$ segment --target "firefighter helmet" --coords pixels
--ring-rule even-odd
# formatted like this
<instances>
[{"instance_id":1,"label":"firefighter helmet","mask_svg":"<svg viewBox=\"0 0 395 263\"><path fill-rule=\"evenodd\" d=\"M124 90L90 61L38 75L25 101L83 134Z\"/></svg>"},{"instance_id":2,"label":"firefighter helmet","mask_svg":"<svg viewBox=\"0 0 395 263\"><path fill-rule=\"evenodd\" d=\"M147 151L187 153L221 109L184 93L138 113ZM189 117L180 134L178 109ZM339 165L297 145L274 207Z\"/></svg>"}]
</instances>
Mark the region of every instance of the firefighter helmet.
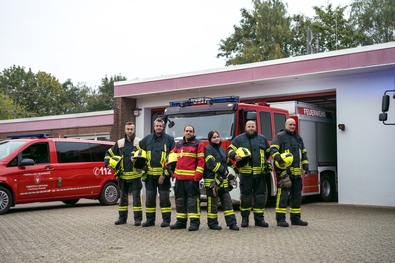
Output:
<instances>
[{"instance_id":1,"label":"firefighter helmet","mask_svg":"<svg viewBox=\"0 0 395 263\"><path fill-rule=\"evenodd\" d=\"M243 159L236 163L237 167L242 167L246 165L250 162L251 157L251 153L249 149L243 147L239 147L236 151L236 155L240 156Z\"/></svg>"},{"instance_id":2,"label":"firefighter helmet","mask_svg":"<svg viewBox=\"0 0 395 263\"><path fill-rule=\"evenodd\" d=\"M166 165L174 164L176 163L178 158L178 154L173 152L173 153L168 154L166 160Z\"/></svg>"},{"instance_id":3,"label":"firefighter helmet","mask_svg":"<svg viewBox=\"0 0 395 263\"><path fill-rule=\"evenodd\" d=\"M281 159L285 162L285 166L281 166L278 162L279 161L275 161L275 164L277 168L284 169L288 168L293 162L293 157L292 153L281 153L280 155Z\"/></svg>"},{"instance_id":4,"label":"firefighter helmet","mask_svg":"<svg viewBox=\"0 0 395 263\"><path fill-rule=\"evenodd\" d=\"M111 157L110 158L109 163L113 169L117 171L118 170L120 170L122 158L123 157L115 155Z\"/></svg>"},{"instance_id":5,"label":"firefighter helmet","mask_svg":"<svg viewBox=\"0 0 395 263\"><path fill-rule=\"evenodd\" d=\"M133 158L137 159L136 160L134 163L134 168L139 169L143 169L145 165L146 167L147 158L147 154L145 150L140 149L134 152L133 153Z\"/></svg>"}]
</instances>

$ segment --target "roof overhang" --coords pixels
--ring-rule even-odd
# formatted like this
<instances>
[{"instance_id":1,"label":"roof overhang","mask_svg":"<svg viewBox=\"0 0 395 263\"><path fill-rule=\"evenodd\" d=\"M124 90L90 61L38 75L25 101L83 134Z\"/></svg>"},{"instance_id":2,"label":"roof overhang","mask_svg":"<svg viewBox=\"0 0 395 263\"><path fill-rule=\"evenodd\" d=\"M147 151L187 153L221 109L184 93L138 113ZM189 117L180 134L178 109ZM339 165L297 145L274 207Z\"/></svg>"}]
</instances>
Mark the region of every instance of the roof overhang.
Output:
<instances>
[{"instance_id":1,"label":"roof overhang","mask_svg":"<svg viewBox=\"0 0 395 263\"><path fill-rule=\"evenodd\" d=\"M209 88L218 90L230 88L238 88L254 86L260 86L271 83L277 83L297 81L368 73L373 72L391 70L395 70L395 42L361 47L294 57L240 65L187 73L149 78L139 80L116 82L114 89L114 97L128 97L132 98L145 97L160 93L185 92L192 89L204 89Z\"/></svg>"}]
</instances>

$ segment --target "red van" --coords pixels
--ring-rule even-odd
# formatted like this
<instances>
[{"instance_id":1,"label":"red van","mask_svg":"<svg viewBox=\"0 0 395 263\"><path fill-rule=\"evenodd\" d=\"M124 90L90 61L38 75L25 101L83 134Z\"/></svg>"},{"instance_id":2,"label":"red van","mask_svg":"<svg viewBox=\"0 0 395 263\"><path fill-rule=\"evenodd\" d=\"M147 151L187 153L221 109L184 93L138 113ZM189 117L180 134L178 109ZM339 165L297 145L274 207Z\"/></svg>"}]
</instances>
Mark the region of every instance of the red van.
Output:
<instances>
[{"instance_id":1,"label":"red van","mask_svg":"<svg viewBox=\"0 0 395 263\"><path fill-rule=\"evenodd\" d=\"M104 153L115 143L111 142L60 138L47 138L48 134L35 134L33 135L9 136L8 140L0 141L0 215L6 213L9 209L17 204L53 201L62 201L66 204L76 204L81 198L98 199L102 205L115 205L119 198L119 191L116 178L111 170L104 167Z\"/></svg>"}]
</instances>

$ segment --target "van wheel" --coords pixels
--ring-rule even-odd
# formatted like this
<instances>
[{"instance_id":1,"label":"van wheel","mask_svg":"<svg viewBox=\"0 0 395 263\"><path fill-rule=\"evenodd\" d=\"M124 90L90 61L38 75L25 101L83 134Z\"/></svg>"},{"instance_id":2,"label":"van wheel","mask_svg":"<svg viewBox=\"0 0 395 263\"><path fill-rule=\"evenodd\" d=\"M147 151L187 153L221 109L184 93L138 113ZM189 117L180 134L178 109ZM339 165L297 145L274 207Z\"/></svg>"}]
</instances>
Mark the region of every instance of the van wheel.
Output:
<instances>
[{"instance_id":1,"label":"van wheel","mask_svg":"<svg viewBox=\"0 0 395 263\"><path fill-rule=\"evenodd\" d=\"M321 197L324 202L329 202L331 201L335 191L334 184L332 184L331 179L329 175L323 175L321 179L320 192Z\"/></svg>"},{"instance_id":2,"label":"van wheel","mask_svg":"<svg viewBox=\"0 0 395 263\"><path fill-rule=\"evenodd\" d=\"M119 197L120 193L119 192L118 185L113 182L108 182L103 188L101 193L99 199L100 204L105 205L113 205L117 204Z\"/></svg>"},{"instance_id":3,"label":"van wheel","mask_svg":"<svg viewBox=\"0 0 395 263\"><path fill-rule=\"evenodd\" d=\"M0 187L0 215L7 213L11 206L12 202L12 196L10 192L7 188L3 187Z\"/></svg>"},{"instance_id":4,"label":"van wheel","mask_svg":"<svg viewBox=\"0 0 395 263\"><path fill-rule=\"evenodd\" d=\"M76 204L79 200L80 199L74 199L72 200L66 200L62 201L63 203L68 205L72 205Z\"/></svg>"}]
</instances>

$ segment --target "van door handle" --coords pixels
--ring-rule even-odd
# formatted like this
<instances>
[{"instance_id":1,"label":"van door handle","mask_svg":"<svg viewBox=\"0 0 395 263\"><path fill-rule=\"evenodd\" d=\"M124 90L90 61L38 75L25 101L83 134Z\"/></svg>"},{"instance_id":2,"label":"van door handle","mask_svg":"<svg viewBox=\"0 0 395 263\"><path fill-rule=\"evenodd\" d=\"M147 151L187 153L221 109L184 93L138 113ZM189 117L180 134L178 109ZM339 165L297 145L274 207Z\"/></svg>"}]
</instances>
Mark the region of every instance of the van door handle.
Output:
<instances>
[{"instance_id":1,"label":"van door handle","mask_svg":"<svg viewBox=\"0 0 395 263\"><path fill-rule=\"evenodd\" d=\"M48 165L44 167L46 168L44 169L51 170L54 168L52 165Z\"/></svg>"}]
</instances>

